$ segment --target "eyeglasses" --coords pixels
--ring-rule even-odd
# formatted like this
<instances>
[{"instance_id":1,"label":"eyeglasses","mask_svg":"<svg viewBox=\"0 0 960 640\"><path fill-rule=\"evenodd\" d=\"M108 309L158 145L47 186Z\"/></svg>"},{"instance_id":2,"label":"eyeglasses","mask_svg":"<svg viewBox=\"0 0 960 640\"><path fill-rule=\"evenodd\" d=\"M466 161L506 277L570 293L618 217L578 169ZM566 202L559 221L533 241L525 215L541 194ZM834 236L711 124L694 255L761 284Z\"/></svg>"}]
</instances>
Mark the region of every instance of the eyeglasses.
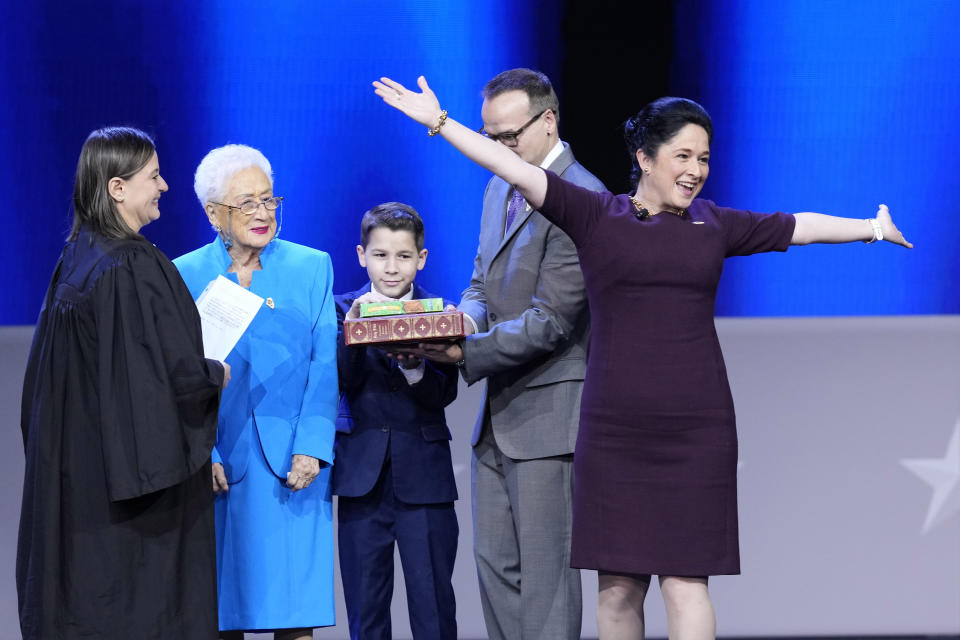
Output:
<instances>
[{"instance_id":1,"label":"eyeglasses","mask_svg":"<svg viewBox=\"0 0 960 640\"><path fill-rule=\"evenodd\" d=\"M515 131L508 131L495 134L491 134L480 128L477 132L496 142L500 142L509 147L513 147L517 146L519 136L548 110L544 109Z\"/></svg>"},{"instance_id":2,"label":"eyeglasses","mask_svg":"<svg viewBox=\"0 0 960 640\"><path fill-rule=\"evenodd\" d=\"M238 209L244 216L251 216L257 212L262 205L268 211L276 211L280 206L285 197L275 196L262 200L254 200L252 199L243 201L240 205L230 205L225 203L210 201L211 203L227 207L230 209Z\"/></svg>"}]
</instances>

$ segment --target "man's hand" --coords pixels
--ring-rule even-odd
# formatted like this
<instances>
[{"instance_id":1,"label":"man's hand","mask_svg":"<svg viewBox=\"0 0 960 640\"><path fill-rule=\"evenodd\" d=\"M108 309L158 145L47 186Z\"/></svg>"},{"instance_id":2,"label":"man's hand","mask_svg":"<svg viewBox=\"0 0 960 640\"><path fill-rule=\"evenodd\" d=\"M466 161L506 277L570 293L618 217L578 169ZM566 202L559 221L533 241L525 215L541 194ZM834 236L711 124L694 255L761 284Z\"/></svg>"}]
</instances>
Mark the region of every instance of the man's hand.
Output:
<instances>
[{"instance_id":1,"label":"man's hand","mask_svg":"<svg viewBox=\"0 0 960 640\"><path fill-rule=\"evenodd\" d=\"M390 347L387 351L388 356L400 362L402 357L408 358L413 357L430 360L436 362L454 364L463 359L463 352L459 342L432 342L430 343L420 343L415 346L402 346Z\"/></svg>"},{"instance_id":2,"label":"man's hand","mask_svg":"<svg viewBox=\"0 0 960 640\"><path fill-rule=\"evenodd\" d=\"M439 343L421 343L419 346L419 356L436 362L453 364L458 362L463 359L463 351L459 342L441 342Z\"/></svg>"}]
</instances>

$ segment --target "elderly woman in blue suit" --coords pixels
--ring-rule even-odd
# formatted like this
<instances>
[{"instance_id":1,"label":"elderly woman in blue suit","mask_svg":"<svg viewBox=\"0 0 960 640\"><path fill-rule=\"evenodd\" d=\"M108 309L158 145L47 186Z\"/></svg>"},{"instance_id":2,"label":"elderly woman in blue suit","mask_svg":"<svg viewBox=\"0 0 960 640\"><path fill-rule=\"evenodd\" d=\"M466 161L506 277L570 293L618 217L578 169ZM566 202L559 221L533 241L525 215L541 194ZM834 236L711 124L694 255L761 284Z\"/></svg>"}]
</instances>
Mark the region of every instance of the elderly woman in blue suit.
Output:
<instances>
[{"instance_id":1,"label":"elderly woman in blue suit","mask_svg":"<svg viewBox=\"0 0 960 640\"><path fill-rule=\"evenodd\" d=\"M266 300L227 360L233 371L232 383L222 397L216 446L213 452L213 488L216 493L216 531L220 630L223 639L241 639L244 630L274 630L277 640L312 638L312 627L335 625L332 514L330 480L338 396L336 356L337 323L331 287L334 273L327 253L278 239L283 199L274 195L271 165L261 152L245 145L229 145L209 151L196 170L195 191L216 234L214 241L174 261L195 299L213 279L223 275Z\"/></svg>"}]
</instances>

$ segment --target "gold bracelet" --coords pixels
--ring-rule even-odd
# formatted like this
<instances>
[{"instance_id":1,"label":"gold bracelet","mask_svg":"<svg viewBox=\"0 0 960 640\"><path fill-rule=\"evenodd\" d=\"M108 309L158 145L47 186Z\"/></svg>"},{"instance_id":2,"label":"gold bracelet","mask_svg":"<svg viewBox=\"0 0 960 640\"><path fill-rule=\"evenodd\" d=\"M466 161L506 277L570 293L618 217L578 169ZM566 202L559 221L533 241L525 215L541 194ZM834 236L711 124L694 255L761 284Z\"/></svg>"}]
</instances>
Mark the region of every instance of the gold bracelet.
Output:
<instances>
[{"instance_id":1,"label":"gold bracelet","mask_svg":"<svg viewBox=\"0 0 960 640\"><path fill-rule=\"evenodd\" d=\"M440 114L438 124L433 128L428 131L428 136L432 137L438 134L440 130L445 123L446 122L448 113L447 110L442 110Z\"/></svg>"}]
</instances>

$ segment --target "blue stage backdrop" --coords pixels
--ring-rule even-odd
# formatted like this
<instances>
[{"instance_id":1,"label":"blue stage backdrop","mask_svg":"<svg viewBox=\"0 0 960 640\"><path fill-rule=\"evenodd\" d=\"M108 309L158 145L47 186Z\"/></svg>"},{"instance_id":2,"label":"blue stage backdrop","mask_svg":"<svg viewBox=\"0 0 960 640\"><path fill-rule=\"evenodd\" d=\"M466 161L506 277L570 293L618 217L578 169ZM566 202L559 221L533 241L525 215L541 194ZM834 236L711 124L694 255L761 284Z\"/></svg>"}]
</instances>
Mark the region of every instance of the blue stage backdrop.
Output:
<instances>
[{"instance_id":1,"label":"blue stage backdrop","mask_svg":"<svg viewBox=\"0 0 960 640\"><path fill-rule=\"evenodd\" d=\"M960 314L960 291L955 274L960 268L960 227L953 213L960 188L960 125L960 49L955 28L960 21L960 3L944 0L883 0L743 2L739 0L685 1L677 5L672 85L676 92L700 101L712 115L715 129L711 157L711 173L702 195L725 205L762 211L814 211L852 217L873 217L878 204L885 203L916 250L907 251L893 245L792 248L786 253L728 259L717 305L717 315L815 315Z\"/></svg>"},{"instance_id":2,"label":"blue stage backdrop","mask_svg":"<svg viewBox=\"0 0 960 640\"><path fill-rule=\"evenodd\" d=\"M0 103L0 180L12 217L0 245L10 267L0 302L0 324L32 324L70 222L70 202L76 158L87 132L99 126L128 123L156 135L162 172L172 189L161 201L162 217L143 232L172 258L209 241L213 235L192 192L192 172L207 149L238 141L261 148L274 164L277 194L285 196L282 237L328 251L334 259L337 291L353 289L366 278L355 259L360 214L375 203L397 199L415 206L425 219L430 257L422 279L428 287L455 299L470 277L486 173L373 96L370 81L385 74L412 85L417 74L425 73L453 118L479 127L479 90L489 77L510 66L536 66L558 79L563 63L562 2L396 1L142 3L138 0L71 2L38 1L6 4L0 50L3 97ZM960 5L946 1L813 3L796 0L755 4L719 0L711 3L680 1L676 6L672 92L700 100L714 117L716 130L711 174L704 195L722 204L760 210L811 210L868 218L883 201L918 247L913 253L887 246L798 249L788 254L729 260L717 307L720 315L944 314L960 312L956 284L958 226L950 213L958 185L956 113L960 112L960 57L950 29L960 22ZM597 60L595 65L624 64L624 87L597 87L597 97L643 82L643 61Z\"/></svg>"}]
</instances>

